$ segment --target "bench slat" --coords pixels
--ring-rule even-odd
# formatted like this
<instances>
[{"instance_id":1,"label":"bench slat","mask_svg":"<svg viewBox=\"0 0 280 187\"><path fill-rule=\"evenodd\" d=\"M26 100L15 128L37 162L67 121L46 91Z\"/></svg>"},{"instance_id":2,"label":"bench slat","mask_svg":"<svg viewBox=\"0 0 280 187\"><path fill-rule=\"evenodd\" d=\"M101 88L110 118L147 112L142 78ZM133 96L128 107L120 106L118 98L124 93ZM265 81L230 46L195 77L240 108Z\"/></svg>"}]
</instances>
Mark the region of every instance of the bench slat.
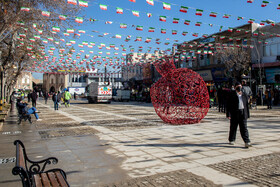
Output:
<instances>
[{"instance_id":1,"label":"bench slat","mask_svg":"<svg viewBox=\"0 0 280 187\"><path fill-rule=\"evenodd\" d=\"M52 187L59 187L59 184L55 176L54 172L49 172L47 173L51 183Z\"/></svg>"},{"instance_id":2,"label":"bench slat","mask_svg":"<svg viewBox=\"0 0 280 187\"><path fill-rule=\"evenodd\" d=\"M19 161L19 166L25 169L26 169L25 162L25 160L23 152L23 147L19 144L18 143L19 149L19 159L18 157Z\"/></svg>"},{"instance_id":3,"label":"bench slat","mask_svg":"<svg viewBox=\"0 0 280 187\"><path fill-rule=\"evenodd\" d=\"M32 177L34 177L35 185L37 187L42 187L42 185L41 178L39 174L37 174Z\"/></svg>"},{"instance_id":4,"label":"bench slat","mask_svg":"<svg viewBox=\"0 0 280 187\"><path fill-rule=\"evenodd\" d=\"M46 173L41 173L41 178L43 182L43 186L46 187L51 187L48 177Z\"/></svg>"},{"instance_id":5,"label":"bench slat","mask_svg":"<svg viewBox=\"0 0 280 187\"><path fill-rule=\"evenodd\" d=\"M65 180L66 180L61 173L62 172L56 171L55 173L59 183L62 187L67 187L68 185Z\"/></svg>"}]
</instances>

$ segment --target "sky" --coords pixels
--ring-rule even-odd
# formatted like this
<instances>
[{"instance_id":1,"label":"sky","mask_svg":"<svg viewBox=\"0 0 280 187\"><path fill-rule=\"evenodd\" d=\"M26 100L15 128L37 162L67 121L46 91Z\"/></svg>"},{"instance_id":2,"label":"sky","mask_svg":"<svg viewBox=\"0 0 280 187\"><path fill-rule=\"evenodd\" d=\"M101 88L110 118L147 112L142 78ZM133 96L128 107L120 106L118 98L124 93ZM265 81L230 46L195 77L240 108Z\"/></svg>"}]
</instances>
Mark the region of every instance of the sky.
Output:
<instances>
[{"instance_id":1,"label":"sky","mask_svg":"<svg viewBox=\"0 0 280 187\"><path fill-rule=\"evenodd\" d=\"M255 19L256 24L261 22L259 21L269 19L279 23L280 10L277 9L278 5L276 1L270 1L266 7L261 7L263 1L259 0L254 0L253 3L247 3L247 0L163 0L165 1L154 0L154 6L150 5L144 0L134 0L137 2L131 2L127 0L88 0L88 7L82 7L81 15L69 15L73 17L78 16L84 18L84 22L73 29L80 30L85 30L86 34L81 34L80 38L75 38L76 42L73 46L76 50L73 60L81 48L86 51L80 55L82 59L85 54L90 54L90 59L99 52L102 52L102 57L106 57L106 52L110 52L110 57L118 56L123 58L122 53L130 53L130 48L134 48L134 52L138 52L139 47L143 48L143 52L147 52L149 48L152 54L156 49L164 50L171 48L173 43L181 43L197 38L191 35L198 32L198 37L202 37L203 34L211 34L219 32L222 25L222 30L226 30L230 27L237 27L246 24L249 19ZM96 45L91 49L86 46L82 48L77 46L84 41L91 42L95 42ZM102 43L109 47L112 44L119 48L118 52L112 48L108 50L105 48L99 49L96 47ZM167 10L163 9L163 2L171 4L171 10ZM187 13L183 13L179 11L181 6L189 7ZM123 14L116 14L116 7L123 8ZM95 65L95 68L100 69L101 73L104 69L104 63L101 65ZM38 73L33 73L34 77L42 80L42 74ZM195 15L197 9L203 10L202 16ZM159 16L166 16L166 22L159 21ZM107 5L107 10L101 10L99 4ZM216 12L218 17L209 17L210 12ZM127 24L127 29L120 28L120 23ZM139 11L139 17L133 15L131 11ZM174 18L179 18L179 24L172 23ZM120 69L114 69L110 66L108 69L113 73ZM183 20L191 20L190 25L185 25ZM135 30L138 25L143 27L143 31ZM147 37L151 38L151 43L144 43ZM149 27L155 28L155 32L148 32ZM231 15L229 18L223 18L224 13ZM125 42L126 36L131 36L130 41ZM195 26L195 22L202 22L201 26ZM142 41L135 41L136 37L142 37ZM161 34L161 29L166 29L166 34ZM176 30L177 34L172 36L172 30ZM184 31L189 33L185 36L181 35ZM243 20L237 20L238 16L243 17ZM113 24L105 24L106 21L111 21ZM152 13L151 17L147 17L147 13ZM66 40L71 41L71 34ZM114 37L121 34L121 39ZM97 21L91 22L89 20L90 18ZM160 44L155 43L157 38L160 43ZM170 45L164 45L169 41ZM113 55L116 51L119 55ZM126 51L121 50L126 47ZM93 54L88 52L93 50ZM70 5L74 7L79 5Z\"/></svg>"}]
</instances>

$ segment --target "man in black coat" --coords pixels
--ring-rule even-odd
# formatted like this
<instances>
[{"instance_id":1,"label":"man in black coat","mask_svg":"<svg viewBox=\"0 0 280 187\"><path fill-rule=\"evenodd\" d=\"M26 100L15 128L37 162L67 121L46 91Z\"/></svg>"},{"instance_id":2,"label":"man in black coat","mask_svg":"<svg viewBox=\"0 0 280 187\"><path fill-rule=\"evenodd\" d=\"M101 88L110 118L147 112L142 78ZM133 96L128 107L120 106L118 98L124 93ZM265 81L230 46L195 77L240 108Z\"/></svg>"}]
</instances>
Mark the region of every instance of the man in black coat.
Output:
<instances>
[{"instance_id":1,"label":"man in black coat","mask_svg":"<svg viewBox=\"0 0 280 187\"><path fill-rule=\"evenodd\" d=\"M249 135L247 127L247 120L250 116L248 102L248 98L246 94L247 93L242 92L242 87L241 83L237 82L235 85L235 90L230 93L228 100L227 111L226 115L229 120L230 118L230 121L229 144L234 145L236 137L236 133L238 125L239 125L240 131L242 138L245 143L245 147L248 148L252 146L250 142Z\"/></svg>"},{"instance_id":2,"label":"man in black coat","mask_svg":"<svg viewBox=\"0 0 280 187\"><path fill-rule=\"evenodd\" d=\"M36 107L36 103L38 96L35 90L34 89L31 95L32 106L35 107Z\"/></svg>"}]
</instances>

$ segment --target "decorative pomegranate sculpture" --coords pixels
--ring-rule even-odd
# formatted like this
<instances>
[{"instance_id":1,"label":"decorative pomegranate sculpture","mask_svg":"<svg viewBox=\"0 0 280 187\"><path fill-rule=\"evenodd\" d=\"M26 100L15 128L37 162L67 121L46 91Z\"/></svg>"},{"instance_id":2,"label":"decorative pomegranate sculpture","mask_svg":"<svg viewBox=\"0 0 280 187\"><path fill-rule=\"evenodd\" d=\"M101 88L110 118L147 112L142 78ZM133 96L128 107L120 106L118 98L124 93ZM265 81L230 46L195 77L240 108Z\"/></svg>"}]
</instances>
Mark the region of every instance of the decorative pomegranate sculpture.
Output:
<instances>
[{"instance_id":1,"label":"decorative pomegranate sculpture","mask_svg":"<svg viewBox=\"0 0 280 187\"><path fill-rule=\"evenodd\" d=\"M152 85L150 92L152 102L154 107L157 114L164 122L174 124L191 124L198 123L207 115L209 108L209 96L207 88L204 81L199 74L187 68L182 68L176 69L172 58L166 57L155 62L154 64L157 70L162 76L157 82Z\"/></svg>"}]
</instances>

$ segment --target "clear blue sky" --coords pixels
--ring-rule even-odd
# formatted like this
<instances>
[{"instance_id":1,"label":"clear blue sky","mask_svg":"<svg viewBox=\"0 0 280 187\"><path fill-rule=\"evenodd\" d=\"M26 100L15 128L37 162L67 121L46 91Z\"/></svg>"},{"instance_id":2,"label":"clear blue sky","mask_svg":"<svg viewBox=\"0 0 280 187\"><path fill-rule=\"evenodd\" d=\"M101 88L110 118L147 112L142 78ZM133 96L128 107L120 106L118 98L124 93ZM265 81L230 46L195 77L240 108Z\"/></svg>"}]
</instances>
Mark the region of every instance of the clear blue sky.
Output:
<instances>
[{"instance_id":1,"label":"clear blue sky","mask_svg":"<svg viewBox=\"0 0 280 187\"><path fill-rule=\"evenodd\" d=\"M219 32L220 26L223 26L223 30L227 30L228 27L235 27L246 24L249 19L255 19L258 24L262 20L270 19L279 23L280 10L276 10L278 5L276 1L272 1L265 7L261 7L262 1L256 0L252 3L247 3L247 0L174 0L154 1L154 6L147 4L146 0L138 0L134 3L127 0L98 0L94 1L88 1L89 7L83 8L82 15L84 22L74 29L81 29L87 32L76 39L76 44L73 45L77 54L80 49L86 50L81 56L82 59L85 54L90 54L90 59L100 51L103 51L102 57L106 57L106 52L111 52L109 56L113 57L115 52L119 53L118 57L122 57L121 53L130 53L129 46L132 46L137 53L139 46L143 46L143 52L147 52L148 47L152 47L151 54L159 47L161 51L172 47L172 43L180 43L194 39L191 33L199 33L199 38L204 34L211 34ZM100 43L104 43L108 46L113 44L120 49L117 51L113 50L99 49L97 47ZM91 49L86 46L83 49L77 46L84 41L95 42L96 46ZM163 2L171 3L171 10L163 10ZM189 7L187 14L179 11L180 6L184 6ZM204 9L203 16L195 16L196 9ZM100 9L99 4L108 5L108 10L106 11ZM116 7L123 8L123 14L116 14ZM132 16L132 10L139 11L140 17ZM159 21L159 16L167 16L167 22ZM210 12L218 12L217 18L210 17ZM126 29L120 29L120 23L124 23L128 25ZM179 18L179 24L172 23L173 18ZM137 25L143 26L143 31L137 31L136 28ZM111 38L117 34L123 35L121 39ZM34 78L42 78L42 74L34 73ZM230 19L222 18L224 14L231 14ZM147 37L153 38L150 43L144 43ZM123 41L130 34L132 39L128 42ZM190 26L184 24L184 20L191 20ZM148 32L149 27L155 27L155 32ZM166 29L167 34L161 34L159 29ZM175 35L171 34L172 30L177 30L179 34ZM136 37L142 37L142 41L135 42ZM244 17L244 20L237 20L238 15ZM202 22L201 26L195 26L195 22ZM103 35L103 33L110 33L102 38L97 35ZM94 22L88 22L89 18L98 20ZM189 33L185 36L181 35L184 30ZM155 44L157 37L162 44ZM145 13L152 13L152 17L149 18ZM103 68L104 63L100 66L95 65L96 68ZM105 24L105 21L112 21L112 24ZM122 51L122 44L128 51ZM164 45L165 42L170 42L170 45ZM90 50L94 51L94 55L89 53ZM72 37L65 37L70 41ZM213 24L212 28L208 24ZM73 55L73 60L77 55ZM112 71L114 69L108 68ZM166 40L168 38L171 40Z\"/></svg>"}]
</instances>

